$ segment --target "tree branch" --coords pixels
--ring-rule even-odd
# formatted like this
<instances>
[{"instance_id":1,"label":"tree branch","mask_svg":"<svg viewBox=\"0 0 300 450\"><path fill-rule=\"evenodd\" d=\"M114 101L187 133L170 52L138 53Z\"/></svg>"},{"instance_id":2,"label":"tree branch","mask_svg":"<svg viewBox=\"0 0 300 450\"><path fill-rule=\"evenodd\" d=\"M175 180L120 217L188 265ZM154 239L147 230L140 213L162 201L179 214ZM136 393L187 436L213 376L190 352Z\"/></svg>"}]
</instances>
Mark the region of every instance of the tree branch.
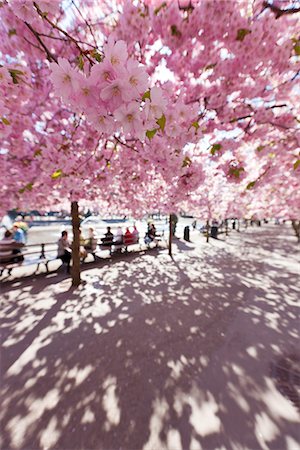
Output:
<instances>
[{"instance_id":1,"label":"tree branch","mask_svg":"<svg viewBox=\"0 0 300 450\"><path fill-rule=\"evenodd\" d=\"M51 53L44 43L40 37L38 32L34 29L33 28L29 23L25 22L24 22L25 24L28 28L33 34L46 53L47 57L47 58L51 63L51 61L55 61L57 64L58 62L55 56L51 54Z\"/></svg>"},{"instance_id":2,"label":"tree branch","mask_svg":"<svg viewBox=\"0 0 300 450\"><path fill-rule=\"evenodd\" d=\"M65 35L69 40L73 42L78 50L79 50L80 54L84 55L92 65L94 65L94 61L83 51L79 45L77 40L64 30L57 25L52 22L45 14L44 15L36 2L32 2L41 18L47 22L52 28L56 29L61 33Z\"/></svg>"},{"instance_id":3,"label":"tree branch","mask_svg":"<svg viewBox=\"0 0 300 450\"><path fill-rule=\"evenodd\" d=\"M284 15L297 13L300 12L300 7L293 7L285 9L282 9L266 0L263 4L265 10L269 8L275 15L276 20L277 19Z\"/></svg>"}]
</instances>

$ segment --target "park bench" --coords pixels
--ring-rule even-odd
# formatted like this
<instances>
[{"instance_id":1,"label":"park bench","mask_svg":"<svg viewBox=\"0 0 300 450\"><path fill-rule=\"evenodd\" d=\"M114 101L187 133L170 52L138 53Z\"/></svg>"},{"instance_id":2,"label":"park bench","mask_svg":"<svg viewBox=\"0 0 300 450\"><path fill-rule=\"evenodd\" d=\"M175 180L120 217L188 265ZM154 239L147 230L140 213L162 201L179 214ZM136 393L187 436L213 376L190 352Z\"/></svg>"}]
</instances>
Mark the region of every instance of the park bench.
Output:
<instances>
[{"instance_id":1,"label":"park bench","mask_svg":"<svg viewBox=\"0 0 300 450\"><path fill-rule=\"evenodd\" d=\"M49 270L49 263L52 261L61 259L57 256L57 242L53 242L51 243L34 244L22 246L14 244L10 249L18 249L22 248L22 252L21 254L23 258L21 261L7 260L0 260L0 278L7 271L9 277L11 274L13 269L21 267L26 267L32 265L36 265L35 273L38 271L41 265L44 265L48 274ZM128 247L140 245L139 246L141 250L142 245L139 236L135 237L136 238L123 236L122 242L110 241L103 242L103 238L95 237L90 248L85 247L87 254L91 254L96 262L98 256L97 247L102 251L105 250L109 250L111 256L114 252L112 250L117 250L116 252L124 250L124 253L128 253ZM147 244L147 247L150 248L153 242L157 247L159 243L164 240L164 231L160 232L157 232L154 240ZM81 262L85 262L86 257L84 257ZM16 259L19 255L15 255Z\"/></svg>"},{"instance_id":2,"label":"park bench","mask_svg":"<svg viewBox=\"0 0 300 450\"><path fill-rule=\"evenodd\" d=\"M58 244L54 243L45 244L19 245L16 242L9 247L10 250L18 250L22 249L22 253L17 254L13 255L8 258L3 258L0 262L0 278L7 269L8 275L9 276L14 268L30 266L31 265L36 265L36 272L37 272L41 264L45 265L47 273L49 269L48 265L50 261L58 259L56 255L53 255L54 249L51 252L51 254L46 255L45 250L45 246L56 245ZM18 258L22 257L22 260L18 259Z\"/></svg>"},{"instance_id":3,"label":"park bench","mask_svg":"<svg viewBox=\"0 0 300 450\"><path fill-rule=\"evenodd\" d=\"M109 239L102 238L99 244L100 251L101 250L109 250L110 254L110 256L113 252L112 250L114 246L114 252L122 251L124 249L127 254L128 250L128 247L134 245L139 245L139 235L135 236L137 237L129 237L123 236L121 241L117 241L113 239L111 240L107 240Z\"/></svg>"}]
</instances>

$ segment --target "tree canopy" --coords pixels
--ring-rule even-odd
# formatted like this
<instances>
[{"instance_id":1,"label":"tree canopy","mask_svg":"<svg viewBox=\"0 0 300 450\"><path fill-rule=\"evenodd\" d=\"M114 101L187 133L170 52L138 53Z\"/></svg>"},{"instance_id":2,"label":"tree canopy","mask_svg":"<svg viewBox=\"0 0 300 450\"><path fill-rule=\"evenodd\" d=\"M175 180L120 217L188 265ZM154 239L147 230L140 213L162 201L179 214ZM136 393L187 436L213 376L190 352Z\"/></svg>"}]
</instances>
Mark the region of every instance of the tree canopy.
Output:
<instances>
[{"instance_id":1,"label":"tree canopy","mask_svg":"<svg viewBox=\"0 0 300 450\"><path fill-rule=\"evenodd\" d=\"M47 0L1 0L0 5L0 92L0 119L2 183L1 211L13 208L47 208L66 200L84 200L138 215L158 209L169 212L183 208L205 217L284 215L293 218L299 213L300 135L299 92L300 64L300 12L295 3L256 0L142 1L92 1L66 0L62 2Z\"/></svg>"}]
</instances>

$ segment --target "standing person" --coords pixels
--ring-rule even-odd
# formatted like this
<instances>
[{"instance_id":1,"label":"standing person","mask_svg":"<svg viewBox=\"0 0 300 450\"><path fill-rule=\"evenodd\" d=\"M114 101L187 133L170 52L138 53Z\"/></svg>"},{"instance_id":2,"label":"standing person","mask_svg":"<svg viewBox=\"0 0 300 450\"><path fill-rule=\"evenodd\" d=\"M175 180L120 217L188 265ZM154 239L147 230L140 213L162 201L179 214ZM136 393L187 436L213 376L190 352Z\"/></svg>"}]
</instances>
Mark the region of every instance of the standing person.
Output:
<instances>
[{"instance_id":1,"label":"standing person","mask_svg":"<svg viewBox=\"0 0 300 450\"><path fill-rule=\"evenodd\" d=\"M70 273L70 269L71 255L72 251L71 249L71 245L68 239L68 235L67 231L62 231L61 237L58 241L58 256L62 261L64 263L67 265L67 273Z\"/></svg>"},{"instance_id":2,"label":"standing person","mask_svg":"<svg viewBox=\"0 0 300 450\"><path fill-rule=\"evenodd\" d=\"M12 235L13 233L13 238L16 242L20 243L25 244L26 241L24 231L20 228L18 224L15 223L13 226L13 230Z\"/></svg>"}]
</instances>

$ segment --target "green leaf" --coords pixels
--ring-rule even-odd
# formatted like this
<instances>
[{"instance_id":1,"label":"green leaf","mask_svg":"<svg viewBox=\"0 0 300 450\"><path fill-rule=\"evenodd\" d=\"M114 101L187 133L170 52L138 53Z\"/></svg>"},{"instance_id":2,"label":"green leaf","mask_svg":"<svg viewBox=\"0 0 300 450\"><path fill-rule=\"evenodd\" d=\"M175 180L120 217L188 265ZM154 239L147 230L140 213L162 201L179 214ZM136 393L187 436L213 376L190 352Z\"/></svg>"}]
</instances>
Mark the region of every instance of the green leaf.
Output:
<instances>
[{"instance_id":1,"label":"green leaf","mask_svg":"<svg viewBox=\"0 0 300 450\"><path fill-rule=\"evenodd\" d=\"M10 37L14 35L16 35L16 29L14 28L10 29L8 32L8 36Z\"/></svg>"},{"instance_id":2,"label":"green leaf","mask_svg":"<svg viewBox=\"0 0 300 450\"><path fill-rule=\"evenodd\" d=\"M62 172L63 173L61 169L59 169L55 171L51 176L52 179L56 179L62 176Z\"/></svg>"},{"instance_id":3,"label":"green leaf","mask_svg":"<svg viewBox=\"0 0 300 450\"><path fill-rule=\"evenodd\" d=\"M238 178L240 177L240 173L244 171L244 168L242 167L237 168L239 167L234 168L236 167L231 167L229 170L229 175L233 175L234 177Z\"/></svg>"},{"instance_id":4,"label":"green leaf","mask_svg":"<svg viewBox=\"0 0 300 450\"><path fill-rule=\"evenodd\" d=\"M166 122L166 118L164 114L155 122L159 125L159 126L162 131L164 131Z\"/></svg>"},{"instance_id":5,"label":"green leaf","mask_svg":"<svg viewBox=\"0 0 300 450\"><path fill-rule=\"evenodd\" d=\"M188 167L190 166L192 162L190 158L187 156L186 156L183 161L182 165L183 169L184 167Z\"/></svg>"},{"instance_id":6,"label":"green leaf","mask_svg":"<svg viewBox=\"0 0 300 450\"><path fill-rule=\"evenodd\" d=\"M182 35L182 33L178 29L176 25L171 25L171 34L172 36L176 36L180 38Z\"/></svg>"},{"instance_id":7,"label":"green leaf","mask_svg":"<svg viewBox=\"0 0 300 450\"><path fill-rule=\"evenodd\" d=\"M33 183L31 183L33 182L29 183L23 188L19 189L19 193L21 193L21 194L25 192L26 190L28 191L32 191Z\"/></svg>"},{"instance_id":8,"label":"green leaf","mask_svg":"<svg viewBox=\"0 0 300 450\"><path fill-rule=\"evenodd\" d=\"M2 117L1 120L4 125L10 125L10 121L4 117Z\"/></svg>"},{"instance_id":9,"label":"green leaf","mask_svg":"<svg viewBox=\"0 0 300 450\"><path fill-rule=\"evenodd\" d=\"M257 149L256 149L259 153L261 151L266 147L263 145L259 145L261 146L257 147Z\"/></svg>"},{"instance_id":10,"label":"green leaf","mask_svg":"<svg viewBox=\"0 0 300 450\"><path fill-rule=\"evenodd\" d=\"M251 30L243 28L239 29L238 29L237 33L236 40L241 41L243 41L246 36L251 33Z\"/></svg>"},{"instance_id":11,"label":"green leaf","mask_svg":"<svg viewBox=\"0 0 300 450\"><path fill-rule=\"evenodd\" d=\"M103 56L98 52L95 50L94 49L91 53L91 55L97 62L101 62L103 60Z\"/></svg>"},{"instance_id":12,"label":"green leaf","mask_svg":"<svg viewBox=\"0 0 300 450\"><path fill-rule=\"evenodd\" d=\"M146 131L146 135L150 141L153 138L158 130L156 129L151 129L153 130L148 130Z\"/></svg>"},{"instance_id":13,"label":"green leaf","mask_svg":"<svg viewBox=\"0 0 300 450\"><path fill-rule=\"evenodd\" d=\"M297 56L300 56L300 41L299 41L295 43L293 49L294 47L294 50Z\"/></svg>"},{"instance_id":14,"label":"green leaf","mask_svg":"<svg viewBox=\"0 0 300 450\"><path fill-rule=\"evenodd\" d=\"M221 150L222 146L221 144L214 144L211 148L210 153L213 155L217 154L215 153Z\"/></svg>"},{"instance_id":15,"label":"green leaf","mask_svg":"<svg viewBox=\"0 0 300 450\"><path fill-rule=\"evenodd\" d=\"M248 190L252 188L253 188L256 183L256 181L251 181L253 182L249 182L246 188Z\"/></svg>"},{"instance_id":16,"label":"green leaf","mask_svg":"<svg viewBox=\"0 0 300 450\"><path fill-rule=\"evenodd\" d=\"M145 92L142 98L142 101L145 101L147 97L149 100L150 98L150 90L149 90Z\"/></svg>"},{"instance_id":17,"label":"green leaf","mask_svg":"<svg viewBox=\"0 0 300 450\"><path fill-rule=\"evenodd\" d=\"M106 163L106 167L109 168L111 167L111 163L110 160L107 160Z\"/></svg>"},{"instance_id":18,"label":"green leaf","mask_svg":"<svg viewBox=\"0 0 300 450\"><path fill-rule=\"evenodd\" d=\"M13 80L14 85L19 83L19 76L24 75L24 72L21 71L17 69L9 69L10 74Z\"/></svg>"},{"instance_id":19,"label":"green leaf","mask_svg":"<svg viewBox=\"0 0 300 450\"><path fill-rule=\"evenodd\" d=\"M80 70L83 70L84 68L84 60L82 54L80 54L78 58L78 62L77 63Z\"/></svg>"},{"instance_id":20,"label":"green leaf","mask_svg":"<svg viewBox=\"0 0 300 450\"><path fill-rule=\"evenodd\" d=\"M161 5L154 10L154 14L157 15L161 10L162 9L166 7L167 7L167 3L165 2L164 1Z\"/></svg>"},{"instance_id":21,"label":"green leaf","mask_svg":"<svg viewBox=\"0 0 300 450\"><path fill-rule=\"evenodd\" d=\"M41 156L42 152L42 150L41 149L37 149L34 153L34 157Z\"/></svg>"},{"instance_id":22,"label":"green leaf","mask_svg":"<svg viewBox=\"0 0 300 450\"><path fill-rule=\"evenodd\" d=\"M193 122L191 126L193 126L197 131L199 127L199 124L196 120L195 122Z\"/></svg>"},{"instance_id":23,"label":"green leaf","mask_svg":"<svg viewBox=\"0 0 300 450\"><path fill-rule=\"evenodd\" d=\"M293 165L294 170L296 170L300 165L300 159L298 159Z\"/></svg>"}]
</instances>

